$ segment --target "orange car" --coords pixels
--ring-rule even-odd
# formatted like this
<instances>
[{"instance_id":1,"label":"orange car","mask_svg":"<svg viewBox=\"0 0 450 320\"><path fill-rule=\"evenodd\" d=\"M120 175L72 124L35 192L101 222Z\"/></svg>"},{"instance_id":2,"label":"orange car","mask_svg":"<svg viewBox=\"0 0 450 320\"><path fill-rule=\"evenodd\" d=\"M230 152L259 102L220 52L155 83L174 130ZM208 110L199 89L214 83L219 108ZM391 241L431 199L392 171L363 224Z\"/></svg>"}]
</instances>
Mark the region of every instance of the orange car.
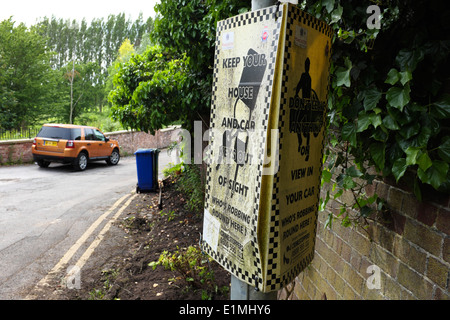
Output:
<instances>
[{"instance_id":1,"label":"orange car","mask_svg":"<svg viewBox=\"0 0 450 320\"><path fill-rule=\"evenodd\" d=\"M51 162L71 163L75 170L81 171L86 169L88 161L105 160L110 165L117 165L120 159L120 150L118 142L107 138L101 131L94 127L74 125L54 124L44 124L33 142L32 149L34 160L41 167L47 168Z\"/></svg>"}]
</instances>

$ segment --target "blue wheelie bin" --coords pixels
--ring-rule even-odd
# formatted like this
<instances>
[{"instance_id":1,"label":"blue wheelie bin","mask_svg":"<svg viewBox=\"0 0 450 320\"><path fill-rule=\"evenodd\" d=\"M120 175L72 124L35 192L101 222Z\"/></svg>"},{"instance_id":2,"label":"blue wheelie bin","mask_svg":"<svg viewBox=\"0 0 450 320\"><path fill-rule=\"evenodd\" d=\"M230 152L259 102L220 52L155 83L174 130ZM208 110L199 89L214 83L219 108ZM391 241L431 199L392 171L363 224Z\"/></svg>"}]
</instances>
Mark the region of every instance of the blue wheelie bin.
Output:
<instances>
[{"instance_id":1,"label":"blue wheelie bin","mask_svg":"<svg viewBox=\"0 0 450 320\"><path fill-rule=\"evenodd\" d=\"M160 151L157 149L140 149L135 152L136 160L137 172L138 184L137 182L136 193L145 192L150 192L158 190L158 156Z\"/></svg>"}]
</instances>

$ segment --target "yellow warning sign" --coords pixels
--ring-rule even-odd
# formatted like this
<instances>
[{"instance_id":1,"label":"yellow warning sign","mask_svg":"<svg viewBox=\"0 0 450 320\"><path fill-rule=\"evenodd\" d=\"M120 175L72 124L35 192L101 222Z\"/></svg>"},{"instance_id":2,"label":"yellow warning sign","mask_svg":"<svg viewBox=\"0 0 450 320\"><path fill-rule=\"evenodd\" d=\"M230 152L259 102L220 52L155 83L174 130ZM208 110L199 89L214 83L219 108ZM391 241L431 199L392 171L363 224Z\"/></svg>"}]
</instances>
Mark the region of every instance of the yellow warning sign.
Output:
<instances>
[{"instance_id":1,"label":"yellow warning sign","mask_svg":"<svg viewBox=\"0 0 450 320\"><path fill-rule=\"evenodd\" d=\"M322 160L332 31L329 26L289 4L283 4L239 15L219 22L217 29L211 119L211 123L202 248L224 267L241 280L266 292L280 289L294 279L313 258L317 217Z\"/></svg>"}]
</instances>

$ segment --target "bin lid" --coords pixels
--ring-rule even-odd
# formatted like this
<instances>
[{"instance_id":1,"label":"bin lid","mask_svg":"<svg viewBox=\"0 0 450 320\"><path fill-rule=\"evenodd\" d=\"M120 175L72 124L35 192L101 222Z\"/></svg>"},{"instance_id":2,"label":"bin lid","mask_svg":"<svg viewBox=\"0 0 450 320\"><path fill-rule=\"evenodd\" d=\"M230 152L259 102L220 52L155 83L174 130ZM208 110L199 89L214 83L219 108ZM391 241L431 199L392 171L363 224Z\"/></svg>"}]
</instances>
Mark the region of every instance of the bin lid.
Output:
<instances>
[{"instance_id":1,"label":"bin lid","mask_svg":"<svg viewBox=\"0 0 450 320\"><path fill-rule=\"evenodd\" d=\"M154 152L156 152L154 151L158 149L139 149L133 154L137 155L135 154L150 154Z\"/></svg>"}]
</instances>

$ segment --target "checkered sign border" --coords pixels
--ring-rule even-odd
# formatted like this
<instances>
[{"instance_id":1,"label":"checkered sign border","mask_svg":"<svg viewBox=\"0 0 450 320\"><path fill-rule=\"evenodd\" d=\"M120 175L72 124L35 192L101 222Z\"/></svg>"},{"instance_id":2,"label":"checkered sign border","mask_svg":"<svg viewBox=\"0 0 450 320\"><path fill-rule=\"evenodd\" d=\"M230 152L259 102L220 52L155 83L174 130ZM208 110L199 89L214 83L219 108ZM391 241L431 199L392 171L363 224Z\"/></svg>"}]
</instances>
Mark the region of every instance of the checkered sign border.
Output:
<instances>
[{"instance_id":1,"label":"checkered sign border","mask_svg":"<svg viewBox=\"0 0 450 320\"><path fill-rule=\"evenodd\" d=\"M277 19L277 27L273 30L270 55L268 59L267 85L266 89L264 104L261 114L264 115L262 127L266 129L261 131L260 150L264 150L266 141L265 133L268 125L268 120L272 91L277 52L278 48L279 33L281 26L282 9L277 6L273 6L267 8L242 14L219 22L217 27L216 44L211 112L211 129L216 128L216 111L217 107L218 75L219 58L221 47L221 38L222 32L248 25L254 23L262 22L273 19ZM251 246L253 250L252 254L254 261L255 272L251 274L248 270L244 270L228 259L227 257L211 248L207 242L202 241L202 249L222 266L238 278L243 281L260 289L263 284L263 277L259 250L257 238L257 230L260 195L264 156L264 151L259 154L257 171L258 173L255 193L254 202L254 211L251 218L251 224L252 228L251 233L252 238L251 242ZM212 178L212 172L213 168L210 164L207 169L206 182L206 186L205 209L209 209ZM214 141L214 130L210 130L210 141ZM210 157L214 159L213 149L211 149Z\"/></svg>"}]
</instances>

